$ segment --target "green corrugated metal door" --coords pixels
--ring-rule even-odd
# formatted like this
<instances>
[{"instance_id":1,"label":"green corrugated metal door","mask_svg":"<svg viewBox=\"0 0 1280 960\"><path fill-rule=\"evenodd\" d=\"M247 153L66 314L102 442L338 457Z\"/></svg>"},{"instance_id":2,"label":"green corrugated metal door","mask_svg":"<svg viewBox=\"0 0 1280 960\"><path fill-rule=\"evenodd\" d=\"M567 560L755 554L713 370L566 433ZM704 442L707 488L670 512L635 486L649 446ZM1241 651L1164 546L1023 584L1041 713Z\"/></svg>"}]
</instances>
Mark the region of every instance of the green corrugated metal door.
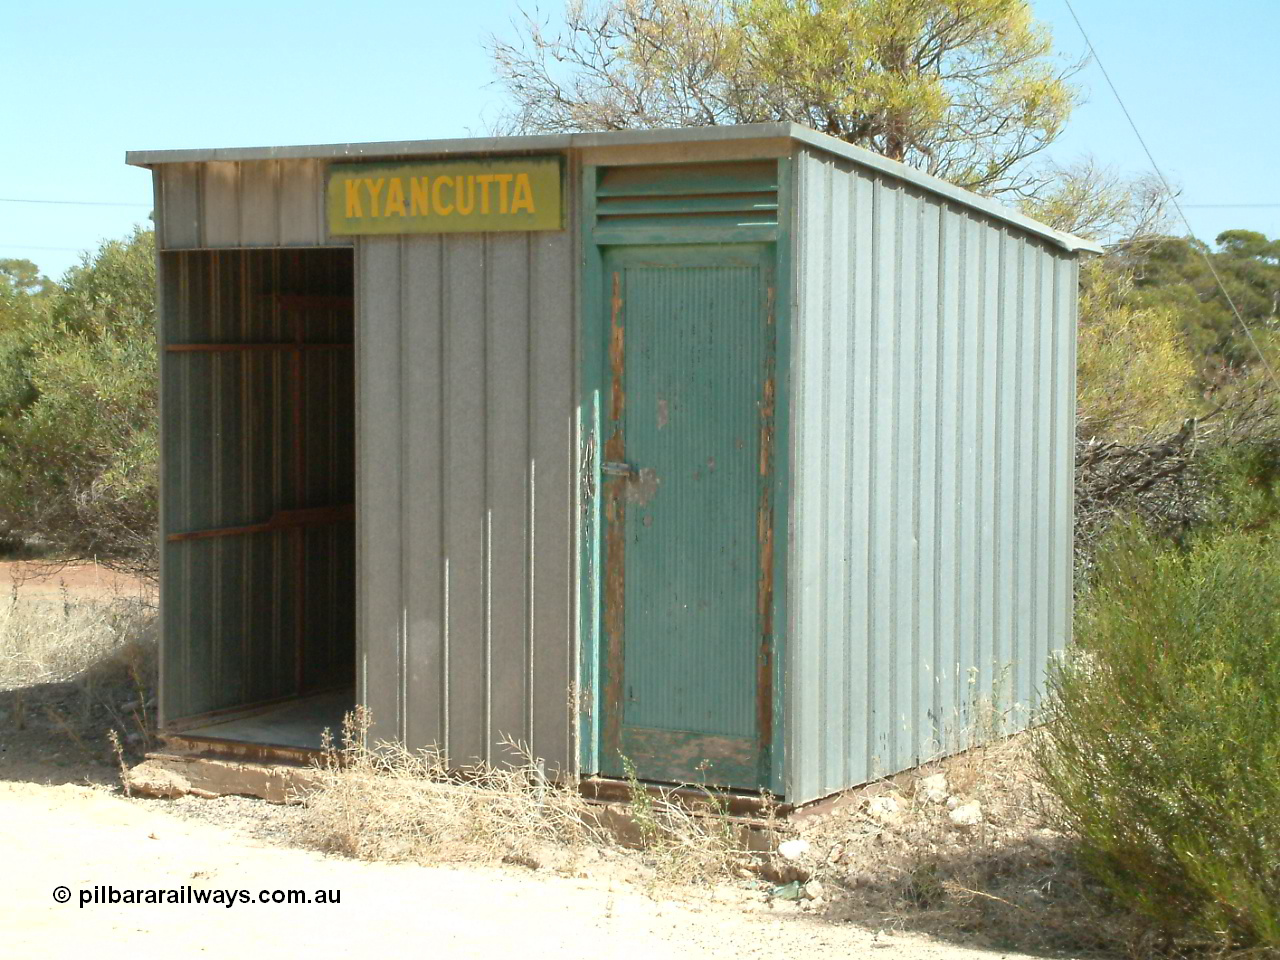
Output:
<instances>
[{"instance_id":1,"label":"green corrugated metal door","mask_svg":"<svg viewBox=\"0 0 1280 960\"><path fill-rule=\"evenodd\" d=\"M773 249L768 245L619 247L605 252L609 338L604 434L604 773L622 775L626 756L644 779L751 787L764 785L771 703L769 634L772 586Z\"/></svg>"}]
</instances>

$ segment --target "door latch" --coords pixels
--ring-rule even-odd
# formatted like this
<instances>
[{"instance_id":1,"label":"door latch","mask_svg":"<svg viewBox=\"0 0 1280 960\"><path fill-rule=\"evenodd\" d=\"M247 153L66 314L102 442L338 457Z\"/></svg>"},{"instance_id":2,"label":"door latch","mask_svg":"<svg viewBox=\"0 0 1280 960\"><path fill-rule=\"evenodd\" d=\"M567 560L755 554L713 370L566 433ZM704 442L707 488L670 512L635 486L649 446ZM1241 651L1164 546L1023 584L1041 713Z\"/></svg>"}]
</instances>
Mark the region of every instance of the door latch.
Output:
<instances>
[{"instance_id":1,"label":"door latch","mask_svg":"<svg viewBox=\"0 0 1280 960\"><path fill-rule=\"evenodd\" d=\"M635 472L629 463L614 461L603 461L601 465L601 470L604 475L629 477Z\"/></svg>"}]
</instances>

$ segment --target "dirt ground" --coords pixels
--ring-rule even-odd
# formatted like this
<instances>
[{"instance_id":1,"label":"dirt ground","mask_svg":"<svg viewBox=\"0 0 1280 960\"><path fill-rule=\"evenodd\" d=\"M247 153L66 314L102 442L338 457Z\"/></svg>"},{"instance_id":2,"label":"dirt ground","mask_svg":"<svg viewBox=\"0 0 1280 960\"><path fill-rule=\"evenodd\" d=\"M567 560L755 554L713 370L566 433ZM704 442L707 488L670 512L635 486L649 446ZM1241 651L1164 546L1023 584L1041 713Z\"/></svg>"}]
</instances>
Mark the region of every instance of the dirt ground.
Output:
<instances>
[{"instance_id":1,"label":"dirt ground","mask_svg":"<svg viewBox=\"0 0 1280 960\"><path fill-rule=\"evenodd\" d=\"M539 874L520 868L441 868L360 862L271 845L239 829L177 817L173 801L129 800L98 787L0 781L0 844L5 868L0 874L0 924L7 956L139 955L139 948L164 955L328 957L418 955L469 957L508 955L596 958L603 953L649 957L828 958L870 955L892 960L1013 957L817 919L795 912L747 902L738 893L692 894L664 902L633 886ZM81 893L104 885L122 889L245 889L255 898L263 890L339 891L341 904L104 904L79 906ZM71 890L68 904L54 901L58 885ZM244 807L246 801L186 801Z\"/></svg>"},{"instance_id":2,"label":"dirt ground","mask_svg":"<svg viewBox=\"0 0 1280 960\"><path fill-rule=\"evenodd\" d=\"M56 597L65 594L79 598L136 597L145 595L152 590L152 586L140 579L121 572L113 571L94 563L63 564L26 560L0 561L0 591L6 594L16 590L18 597Z\"/></svg>"},{"instance_id":3,"label":"dirt ground","mask_svg":"<svg viewBox=\"0 0 1280 960\"><path fill-rule=\"evenodd\" d=\"M342 957L405 954L449 957L641 955L648 957L823 958L872 956L892 960L1029 958L1029 954L979 948L985 923L946 940L911 931L868 893L849 892L826 906L769 898L764 880L706 888L658 888L637 878L633 864L611 861L617 852L592 850L573 871L458 865L432 867L359 861L300 848L292 820L300 810L242 798L161 800L123 797L105 731L117 729L132 763L140 759L150 699L113 657L75 676L0 688L0 957L165 955ZM30 563L0 563L0 590L75 613L98 599L137 597L147 585L94 567L69 568L40 580ZM336 891L341 903L85 903L80 898L103 888L132 891L243 891L256 900L260 891ZM828 861L828 833L844 841L869 828L862 814L858 824L830 818L810 828L814 847ZM935 835L884 831L875 825L866 841L883 846L932 844ZM56 902L55 888L66 887L70 902ZM1036 939L1004 938L1028 950Z\"/></svg>"}]
</instances>

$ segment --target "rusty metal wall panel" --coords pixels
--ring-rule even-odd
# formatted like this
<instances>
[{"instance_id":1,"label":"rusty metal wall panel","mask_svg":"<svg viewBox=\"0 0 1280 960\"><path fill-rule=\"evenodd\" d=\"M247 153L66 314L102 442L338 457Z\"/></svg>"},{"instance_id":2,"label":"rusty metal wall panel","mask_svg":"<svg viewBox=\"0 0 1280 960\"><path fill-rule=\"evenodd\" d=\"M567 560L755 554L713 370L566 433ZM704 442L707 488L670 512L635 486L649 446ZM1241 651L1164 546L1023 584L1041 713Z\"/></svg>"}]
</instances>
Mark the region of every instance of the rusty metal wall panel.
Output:
<instances>
[{"instance_id":1,"label":"rusty metal wall panel","mask_svg":"<svg viewBox=\"0 0 1280 960\"><path fill-rule=\"evenodd\" d=\"M796 163L796 298L793 364L793 507L787 726L787 797L801 803L962 747L981 714L994 709L1012 730L1025 725L1038 700L1047 656L1064 645L1070 632L1071 452L1074 399L1075 263L1069 254L1011 225L825 151L802 151Z\"/></svg>"},{"instance_id":2,"label":"rusty metal wall panel","mask_svg":"<svg viewBox=\"0 0 1280 960\"><path fill-rule=\"evenodd\" d=\"M169 345L260 343L290 340L290 323L272 293L351 294L352 256L344 251L190 251L161 253L161 365L162 535L263 522L277 509L350 503L354 495L352 360L349 353L309 352L303 356L306 444L311 451L304 501L299 499L291 460L297 441L290 412L289 359L283 351L170 352ZM305 687L316 688L351 677L354 622L353 549L350 528L309 532L304 539L308 608L298 610L297 543L287 531L162 543L162 723L295 694L299 675L297 656L298 617L305 618L309 646L302 677ZM320 316L306 328L306 338L314 342L349 342L353 333L349 308Z\"/></svg>"},{"instance_id":3,"label":"rusty metal wall panel","mask_svg":"<svg viewBox=\"0 0 1280 960\"><path fill-rule=\"evenodd\" d=\"M357 243L359 462L362 697L372 711L377 735L402 737L411 747L440 746L455 763L507 759L503 738L523 741L553 769L573 769L569 693L572 686L576 479L574 436L576 324L573 236L562 233L363 238Z\"/></svg>"},{"instance_id":4,"label":"rusty metal wall panel","mask_svg":"<svg viewBox=\"0 0 1280 960\"><path fill-rule=\"evenodd\" d=\"M326 163L316 158L163 164L154 168L158 186L157 243L160 250L314 246L350 246L349 237L328 238L323 209L323 187Z\"/></svg>"}]
</instances>

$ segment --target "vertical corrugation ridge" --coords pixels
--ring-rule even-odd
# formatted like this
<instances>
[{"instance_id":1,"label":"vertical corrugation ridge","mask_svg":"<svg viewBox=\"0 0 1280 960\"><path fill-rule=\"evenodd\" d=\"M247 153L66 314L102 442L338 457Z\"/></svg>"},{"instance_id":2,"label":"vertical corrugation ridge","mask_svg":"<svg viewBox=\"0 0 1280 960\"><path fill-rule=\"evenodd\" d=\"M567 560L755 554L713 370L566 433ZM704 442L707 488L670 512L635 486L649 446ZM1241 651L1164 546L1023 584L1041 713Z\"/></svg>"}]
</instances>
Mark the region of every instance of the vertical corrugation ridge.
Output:
<instances>
[{"instance_id":1,"label":"vertical corrugation ridge","mask_svg":"<svg viewBox=\"0 0 1280 960\"><path fill-rule=\"evenodd\" d=\"M1060 425L1060 437L1054 449L1062 456L1056 476L1060 478L1062 489L1060 494L1061 504L1054 512L1063 529L1056 541L1062 556L1057 565L1059 572L1060 641L1064 645L1071 640L1072 553L1070 532L1073 528L1075 475L1074 466L1074 435L1077 365L1077 344L1078 300L1076 295L1078 270L1076 263L1060 258L1058 262L1058 302L1061 313L1057 326L1064 344L1061 358L1055 365L1055 370L1061 374L1063 383L1055 395L1059 408L1056 419Z\"/></svg>"},{"instance_id":2,"label":"vertical corrugation ridge","mask_svg":"<svg viewBox=\"0 0 1280 960\"><path fill-rule=\"evenodd\" d=\"M210 356L210 403L207 411L209 429L212 436L210 464L211 502L203 524L218 526L226 523L222 489L222 440L224 436L220 421L224 414L221 398L223 357L215 354ZM212 604L210 620L211 666L209 683L216 690L224 688L222 645L223 627L222 541L214 540L208 542L208 550L213 556L211 584ZM223 340L222 281L222 265L225 257L217 257L212 262L212 313L210 321L210 331L213 340Z\"/></svg>"},{"instance_id":3,"label":"vertical corrugation ridge","mask_svg":"<svg viewBox=\"0 0 1280 960\"><path fill-rule=\"evenodd\" d=\"M953 255L956 268L955 316L956 332L956 406L959 410L954 435L955 504L973 504L972 498L966 495L969 458L966 453L966 434L962 426L973 422L972 414L967 405L971 378L962 374L967 356L968 330L967 292L969 287L968 252L969 218L958 216L952 219L956 226L957 247ZM961 562L966 543L965 509L954 509L955 554L953 565L954 606L952 611L955 633L955 650L950 666L953 672L952 681L951 709L944 720L960 728L963 714L965 669L967 662L964 573L972 569L970 564ZM944 749L962 749L968 745L958 729L955 737L944 737Z\"/></svg>"},{"instance_id":4,"label":"vertical corrugation ridge","mask_svg":"<svg viewBox=\"0 0 1280 960\"><path fill-rule=\"evenodd\" d=\"M872 386L874 347L873 334L876 293L875 270L876 183L872 178L850 177L855 199L849 234L851 242L849 283L852 292L850 316L850 364L855 376L850 385L851 425L848 454L856 482L850 489L850 606L846 636L850 649L847 663L848 691L846 754L850 757L849 783L870 778L870 732L873 727L869 691L870 660L873 643L870 629L872 569L866 562L870 548L870 515L875 463L868 446L874 434L875 396Z\"/></svg>"},{"instance_id":5,"label":"vertical corrugation ridge","mask_svg":"<svg viewBox=\"0 0 1280 960\"><path fill-rule=\"evenodd\" d=\"M846 203L839 213L844 217L846 250L832 252L843 257L845 269L845 285L848 291L844 315L834 317L833 322L843 324L847 331L845 365L849 378L844 410L834 410L833 415L846 417L848 423L842 455L847 465L843 494L846 498L846 524L844 544L846 601L842 619L842 635L846 648L841 679L843 699L838 720L841 737L838 750L843 756L841 781L846 784L862 778L855 740L854 708L860 698L854 688L855 662L859 644L854 632L860 576L855 567L858 556L855 546L857 535L857 475L859 468L857 454L861 452L858 412L860 405L857 343L863 326L858 307L860 277L857 267L857 258L866 240L857 233L861 215L860 192L865 185L863 180L848 177L842 169L841 174L847 182ZM862 636L862 646L864 650L866 638Z\"/></svg>"},{"instance_id":6,"label":"vertical corrugation ridge","mask_svg":"<svg viewBox=\"0 0 1280 960\"><path fill-rule=\"evenodd\" d=\"M889 571L886 639L888 671L883 679L888 689L888 711L881 721L882 765L885 770L897 767L899 738L897 732L901 719L901 661L903 641L900 631L900 569L904 552L896 548L901 532L901 465L903 386L901 355L903 319L903 273L904 239L903 185L896 184L883 187L893 199L894 223L893 243L892 306L887 320L892 328L886 374L890 383L890 427L888 441L888 554L880 562L887 562ZM883 262L880 269L888 269Z\"/></svg>"},{"instance_id":7,"label":"vertical corrugation ridge","mask_svg":"<svg viewBox=\"0 0 1280 960\"><path fill-rule=\"evenodd\" d=\"M1032 453L1044 447L1043 414L1046 407L1046 392L1040 388L1043 383L1043 336L1047 318L1044 308L1046 290L1043 253L1034 250L1035 280L1034 284L1035 306L1031 328L1033 335L1032 359L1034 364L1029 378L1030 392L1034 395ZM1039 679L1044 673L1048 631L1041 628L1041 611L1049 606L1043 603L1040 588L1032 591L1029 624L1027 682L1027 695L1029 706L1029 719L1034 719L1039 707ZM1052 470L1032 470L1033 500L1034 505L1032 555L1034 562L1032 583L1048 585L1049 566L1044 563L1043 550L1047 540L1044 534L1045 527L1053 523L1051 505L1044 493L1047 476ZM1034 517L1044 517L1037 523Z\"/></svg>"},{"instance_id":8,"label":"vertical corrugation ridge","mask_svg":"<svg viewBox=\"0 0 1280 960\"><path fill-rule=\"evenodd\" d=\"M1059 429L1059 411L1063 401L1061 395L1061 377L1062 361L1057 330L1067 322L1061 315L1061 264L1055 264L1052 280L1052 306L1055 328L1050 334L1051 363L1049 404L1050 448L1055 454L1049 470L1050 538L1048 619L1046 645L1046 657L1052 652L1059 630L1056 620L1062 576L1057 559L1053 554L1059 539L1063 537L1062 522L1058 508L1058 491L1061 484L1062 468L1060 450L1064 444ZM1071 324L1071 334L1074 339L1075 331L1074 318ZM1074 474L1074 456L1071 469ZM1072 421L1076 417L1072 409ZM1074 436L1072 445L1074 454Z\"/></svg>"},{"instance_id":9,"label":"vertical corrugation ridge","mask_svg":"<svg viewBox=\"0 0 1280 960\"><path fill-rule=\"evenodd\" d=\"M1004 396L1007 380L1005 368L1007 353L1005 345L1007 320L1005 309L1007 282L1005 236L1002 228L994 234L996 275L993 294L995 306L993 314L993 367L990 387L992 392L992 452L991 515L993 542L990 589L992 618L989 637L990 641L981 694L990 700L999 681L1001 650L1001 635L1004 624L1004 610L1001 601L1005 594L1004 581L1006 543L1002 523L1005 515L1001 495L1005 493L1004 471L1006 458L1002 456L1006 439L1004 424Z\"/></svg>"},{"instance_id":10,"label":"vertical corrugation ridge","mask_svg":"<svg viewBox=\"0 0 1280 960\"><path fill-rule=\"evenodd\" d=\"M408 592L413 586L405 581L407 552L405 546L411 536L406 521L409 513L401 508L398 566L399 576L396 656L399 662L395 727L397 736L402 743L406 740L410 699L408 662L409 647ZM399 499L402 505L410 502L407 487L410 472L404 468L409 461L409 446L414 440L409 432L412 404L405 401L409 380L405 367L409 356L406 341L406 323L396 324L396 337L398 356L398 389L396 393L397 410L396 421L399 426L400 460L401 468L398 473ZM397 269L395 296L395 313L402 318L406 314L407 253L407 244L404 237L397 237L395 250Z\"/></svg>"},{"instance_id":11,"label":"vertical corrugation ridge","mask_svg":"<svg viewBox=\"0 0 1280 960\"><path fill-rule=\"evenodd\" d=\"M241 516L253 516L256 506L253 499L253 449L254 429L252 403L252 387L257 381L253 354L246 353L239 357L240 416L239 435L241 440L239 453L240 467L240 498L239 511ZM241 555L238 566L241 582L239 588L245 598L244 609L256 609L255 596L256 579L251 564L253 541L245 541L238 544ZM240 661L247 664L251 656L249 646L252 631L245 622L240 631ZM250 336L251 314L250 309L241 309L237 340L245 340ZM242 304L249 304L250 277L243 267L239 272L239 299ZM252 682L247 671L242 671L240 696L245 699L253 697L248 688ZM273 643L268 653L273 660L276 651Z\"/></svg>"},{"instance_id":12,"label":"vertical corrugation ridge","mask_svg":"<svg viewBox=\"0 0 1280 960\"><path fill-rule=\"evenodd\" d=\"M876 695L878 658L876 654L876 577L878 573L875 563L876 543L876 488L878 480L879 436L877 429L880 397L879 382L879 338L881 279L878 265L881 236L882 185L878 179L869 176L872 204L870 235L868 239L870 250L869 276L864 279L871 292L871 308L868 315L869 337L867 356L864 362L869 371L867 459L868 465L867 492L867 538L865 563L867 594L865 697L865 778L870 779L878 774L876 742L877 728Z\"/></svg>"},{"instance_id":13,"label":"vertical corrugation ridge","mask_svg":"<svg viewBox=\"0 0 1280 960\"><path fill-rule=\"evenodd\" d=\"M364 392L365 377L362 373L366 348L363 309L365 298L364 286L366 248L358 245L353 249L353 299L354 305L353 328L353 402L355 418L354 453L354 499L358 516L353 534L355 550L354 573L359 585L355 599L356 639L356 669L355 688L357 703L365 706L369 703L370 635L368 629L369 581L366 552L364 545L364 528L367 521L363 505L370 499L366 493L369 465L365 452L365 421L367 414Z\"/></svg>"},{"instance_id":14,"label":"vertical corrugation ridge","mask_svg":"<svg viewBox=\"0 0 1280 960\"><path fill-rule=\"evenodd\" d=\"M958 660L960 620L955 575L959 562L959 540L954 505L960 502L958 473L961 459L961 448L958 437L962 420L959 360L961 353L957 256L949 252L948 237L961 237L944 206L938 205L938 325L939 335L935 408L936 427L935 442L939 480L936 488L934 509L938 532L939 545L935 575L935 679L934 720L937 751L945 753L953 747L950 736Z\"/></svg>"},{"instance_id":15,"label":"vertical corrugation ridge","mask_svg":"<svg viewBox=\"0 0 1280 960\"><path fill-rule=\"evenodd\" d=\"M892 739L891 757L894 769L909 765L915 752L914 721L918 680L916 666L918 618L918 463L920 432L915 416L919 395L919 383L916 376L920 345L916 337L919 321L918 277L923 265L918 262L919 208L922 199L908 186L902 186L899 193L898 261L902 266L899 272L894 356L891 363L897 383L894 425L895 443L893 458L895 504L893 550L897 554L893 629L895 706L892 731L886 731Z\"/></svg>"},{"instance_id":16,"label":"vertical corrugation ridge","mask_svg":"<svg viewBox=\"0 0 1280 960\"><path fill-rule=\"evenodd\" d=\"M266 214L272 223L273 229L272 246L284 246L285 230L285 221L282 176L282 161L268 161L272 174L271 208Z\"/></svg>"},{"instance_id":17,"label":"vertical corrugation ridge","mask_svg":"<svg viewBox=\"0 0 1280 960\"><path fill-rule=\"evenodd\" d=\"M834 565L830 553L831 508L831 457L830 453L832 421L829 411L832 387L832 323L826 323L819 326L821 377L818 383L819 401L812 409L820 411L820 485L818 509L821 520L816 544L820 557L826 558L828 565ZM832 273L832 237L834 212L831 201L834 160L819 163L823 240L817 266L821 279L821 308L824 316L831 316L833 278ZM818 622L823 633L827 634L830 624L830 585L828 576L822 574L817 581L817 608L820 612ZM820 669L813 678L817 714L821 725L827 715L828 700L825 674ZM820 736L816 755L818 780L825 785L828 781L828 739ZM827 652L830 645L823 643L823 653Z\"/></svg>"},{"instance_id":18,"label":"vertical corrugation ridge","mask_svg":"<svg viewBox=\"0 0 1280 960\"><path fill-rule=\"evenodd\" d=\"M459 752L455 748L453 729L453 658L454 615L452 599L452 579L453 569L451 548L457 521L451 508L453 483L451 469L453 441L451 425L453 409L450 370L453 357L453 335L451 285L448 280L452 264L451 245L441 239L441 274L439 314L441 319L441 351L442 367L440 379L441 441L441 491L439 500L441 517L441 550L444 557L442 631L443 638L441 747L448 762L453 763Z\"/></svg>"},{"instance_id":19,"label":"vertical corrugation ridge","mask_svg":"<svg viewBox=\"0 0 1280 960\"><path fill-rule=\"evenodd\" d=\"M911 657L910 666L911 694L910 711L907 716L910 763L918 762L925 733L921 723L923 688L921 673L927 666L922 657L922 584L923 544L934 532L923 530L924 520L922 498L925 433L923 418L923 382L925 345L923 341L925 305L925 276L930 267L925 258L925 215L927 203L922 195L916 197L916 232L914 321L915 325L913 349L914 379L912 421L916 425L911 464L911 588Z\"/></svg>"},{"instance_id":20,"label":"vertical corrugation ridge","mask_svg":"<svg viewBox=\"0 0 1280 960\"><path fill-rule=\"evenodd\" d=\"M782 585L788 593L782 711L783 773L784 789L789 796L809 791L807 758L815 746L805 718L803 686L806 676L804 660L809 645L797 641L807 637L805 610L807 582L807 561L805 556L804 513L808 506L807 475L803 468L807 452L804 428L808 386L805 341L809 325L802 322L809 314L809 231L795 229L792 241L794 254L791 265L794 282L792 301L794 308L790 321L791 343L790 451L777 462L791 464L792 503L788 509L786 573ZM791 223L798 226L810 205L809 171L813 158L802 154L791 170L795 211L791 215Z\"/></svg>"},{"instance_id":21,"label":"vertical corrugation ridge","mask_svg":"<svg viewBox=\"0 0 1280 960\"><path fill-rule=\"evenodd\" d=\"M495 379L490 368L494 319L491 313L490 287L493 275L490 248L491 234L480 235L481 262L480 307L483 329L480 342L481 354L478 365L483 381L481 395L484 399L480 412L480 441L486 454L481 459L481 500L483 513L482 544L482 578L484 655L482 665L483 686L482 757L486 763L492 762L493 730L492 652L493 644L492 599L492 466L490 455L492 445L491 424L494 401L492 389Z\"/></svg>"},{"instance_id":22,"label":"vertical corrugation ridge","mask_svg":"<svg viewBox=\"0 0 1280 960\"><path fill-rule=\"evenodd\" d=\"M1009 586L1009 631L1007 644L1003 653L1005 661L1001 668L1008 677L1008 702L997 705L1005 717L1011 718L1016 704L1021 703L1024 693L1020 685L1021 652L1019 642L1022 623L1021 611L1027 599L1021 588L1026 572L1025 564L1023 507L1027 493L1023 483L1026 402L1023 380L1026 364L1024 354L1026 317L1024 296L1025 280L1025 247L1010 236L1008 244L1017 280L1010 284L1012 302L1016 305L1009 320L1013 326L1013 361L1007 375L1013 399L1009 428L1012 461L1008 467L1011 483L1011 494L1003 499L1011 515L1010 569L1006 581Z\"/></svg>"},{"instance_id":23,"label":"vertical corrugation ridge","mask_svg":"<svg viewBox=\"0 0 1280 960\"><path fill-rule=\"evenodd\" d=\"M976 724L979 719L976 711L982 691L990 686L986 666L992 633L987 616L990 600L991 569L994 557L994 539L991 533L992 511L988 502L987 481L995 460L988 449L989 421L995 422L989 409L992 376L988 375L995 349L989 343L990 305L991 235L989 231L980 231L977 274L975 278L977 316L973 319L977 337L976 361L974 374L978 384L975 413L976 437L975 501L977 505L975 529L976 564L973 597L975 616L970 685L966 702L966 724Z\"/></svg>"},{"instance_id":24,"label":"vertical corrugation ridge","mask_svg":"<svg viewBox=\"0 0 1280 960\"><path fill-rule=\"evenodd\" d=\"M914 758L917 762L935 753L937 675L940 667L937 634L937 574L939 563L939 523L935 508L941 480L938 473L937 438L938 425L937 404L939 369L937 354L941 338L939 301L941 260L937 256L939 204L926 195L921 197L918 248L919 273L917 341L919 345L916 376L918 387L915 415L919 428L917 483L916 487L918 540L916 578L917 636L913 672L917 685L914 708Z\"/></svg>"},{"instance_id":25,"label":"vertical corrugation ridge","mask_svg":"<svg viewBox=\"0 0 1280 960\"><path fill-rule=\"evenodd\" d=\"M173 678L182 694L182 714L196 713L191 696L193 618L190 600L190 589L164 590L169 596L176 592L183 600L182 635L188 641L182 644L182 673ZM193 527L189 477L192 443L192 432L195 428L195 417L180 415L171 405L169 415L180 421L183 440L180 462L182 466L182 481L178 487L182 504L180 525L184 529ZM191 337L191 254L183 254L180 261L182 272L182 336ZM190 379L190 365L183 364L178 368L182 370L183 398L183 412L193 404ZM181 550L184 587L192 582L193 550ZM166 544L165 549L174 549Z\"/></svg>"},{"instance_id":26,"label":"vertical corrugation ridge","mask_svg":"<svg viewBox=\"0 0 1280 960\"><path fill-rule=\"evenodd\" d=\"M537 617L536 601L537 521L536 511L537 495L537 458L534 447L536 428L534 414L538 385L535 342L535 314L534 239L527 236L524 249L525 277L525 293L524 313L527 372L524 394L525 420L524 424L525 510L526 533L525 568L524 681L525 708L524 713L525 737L532 755L537 757L540 743L534 727L536 686L535 666Z\"/></svg>"},{"instance_id":27,"label":"vertical corrugation ridge","mask_svg":"<svg viewBox=\"0 0 1280 960\"><path fill-rule=\"evenodd\" d=\"M847 321L852 290L848 282L850 191L853 185L833 161L825 166L825 208L829 226L825 239L823 286L828 290L825 312L831 318L826 349L828 368L823 416L828 425L827 450L827 496L826 551L830 558L827 573L829 588L823 626L824 637L838 640L824 643L827 658L821 673L825 694L822 714L824 730L845 725L849 695L846 681L850 652L845 642L850 601L850 559L848 547L850 462L847 454L851 429L848 411L851 376L850 358L851 326ZM826 784L847 782L849 757L842 738L828 733L823 736L825 767L822 780Z\"/></svg>"},{"instance_id":28,"label":"vertical corrugation ridge","mask_svg":"<svg viewBox=\"0 0 1280 960\"><path fill-rule=\"evenodd\" d=\"M440 551L442 555L441 596L441 651L439 705L439 743L434 745L442 747L446 758L452 757L452 741L450 735L451 700L450 671L451 650L450 565L447 546L450 542L451 516L446 506L449 502L449 471L446 467L450 461L449 403L448 380L446 367L450 356L450 327L447 309L448 246L442 237L438 247L439 278L438 299L440 374L438 378L437 408L439 415L439 493L437 504L440 520Z\"/></svg>"},{"instance_id":29,"label":"vertical corrugation ridge","mask_svg":"<svg viewBox=\"0 0 1280 960\"><path fill-rule=\"evenodd\" d=\"M1015 697L1019 709L1013 723L1020 726L1031 703L1033 683L1032 669L1036 656L1037 639L1035 627L1038 527L1049 519L1039 509L1034 461L1038 427L1037 421L1038 403L1035 396L1036 352L1038 323L1035 266L1036 248L1024 244L1020 259L1019 298L1021 304L1019 356L1021 367L1019 381L1019 408L1021 415L1019 434L1019 545L1019 603L1013 652L1018 679Z\"/></svg>"}]
</instances>

